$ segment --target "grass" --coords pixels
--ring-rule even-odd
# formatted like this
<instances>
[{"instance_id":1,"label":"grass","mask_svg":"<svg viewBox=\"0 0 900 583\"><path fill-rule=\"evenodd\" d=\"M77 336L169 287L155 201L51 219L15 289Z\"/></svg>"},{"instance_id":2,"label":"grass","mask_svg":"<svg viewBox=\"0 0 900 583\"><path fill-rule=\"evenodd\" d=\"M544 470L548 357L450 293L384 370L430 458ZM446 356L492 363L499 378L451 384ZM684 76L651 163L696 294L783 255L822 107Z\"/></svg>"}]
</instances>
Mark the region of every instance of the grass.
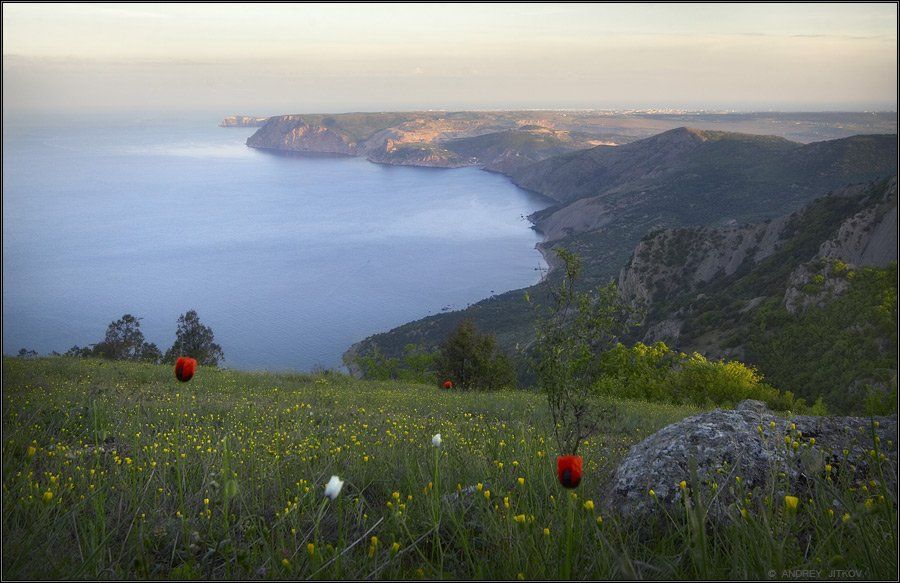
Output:
<instances>
[{"instance_id":1,"label":"grass","mask_svg":"<svg viewBox=\"0 0 900 583\"><path fill-rule=\"evenodd\" d=\"M873 484L863 489L822 479L813 496L790 511L780 501L762 498L744 517L714 522L702 513L704 486L692 485L690 503L642 524L615 515L602 504L610 476L629 446L658 429L698 411L692 408L619 401L604 431L584 445L585 477L573 496L556 483L555 456L545 403L539 395L524 392L456 393L434 387L393 382L361 382L342 375L263 374L201 368L191 383L177 384L169 367L62 358L33 359L3 358L3 578L527 578L772 578L794 569L859 569L865 578L897 577L895 494ZM345 481L334 502L323 497L325 484L333 474ZM441 448L432 446L433 434L442 435Z\"/></svg>"}]
</instances>

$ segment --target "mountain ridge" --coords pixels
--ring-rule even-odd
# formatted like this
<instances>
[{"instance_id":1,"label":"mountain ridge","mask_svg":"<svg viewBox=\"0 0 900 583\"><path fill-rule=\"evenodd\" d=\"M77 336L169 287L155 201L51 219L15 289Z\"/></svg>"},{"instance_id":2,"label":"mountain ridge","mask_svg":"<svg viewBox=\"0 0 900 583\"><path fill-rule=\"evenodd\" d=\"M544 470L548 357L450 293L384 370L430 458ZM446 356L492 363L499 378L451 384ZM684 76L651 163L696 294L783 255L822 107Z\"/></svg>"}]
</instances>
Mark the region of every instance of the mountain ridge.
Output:
<instances>
[{"instance_id":1,"label":"mountain ridge","mask_svg":"<svg viewBox=\"0 0 900 583\"><path fill-rule=\"evenodd\" d=\"M637 142L609 149L618 152L642 149L643 160L657 160L638 180L622 180L600 196L571 197L573 202L557 204L530 217L547 239L538 246L552 268L554 261L552 250L557 245L576 252L583 257L585 286L602 284L617 277L644 236L655 230L679 227L729 227L778 218L850 183L865 184L872 180L896 173L896 136L886 135L854 137L803 146L777 137L735 135L727 132L712 133L684 128L649 141L651 149ZM388 356L398 356L409 342L432 348L464 318L471 317L481 329L495 333L501 346L519 355L532 333L531 316L522 299L523 290L514 290L476 303L462 311L434 315L367 338L350 348L344 362L376 346ZM560 161L584 156L584 151L554 157L525 168L552 167ZM654 152L671 141L680 156L688 156L688 163L669 152ZM691 153L705 147L716 156L690 160ZM608 150L597 146L593 155L609 158ZM539 287L527 288L532 297L540 293ZM616 163L627 170L627 159ZM673 159L682 160L672 169Z\"/></svg>"}]
</instances>

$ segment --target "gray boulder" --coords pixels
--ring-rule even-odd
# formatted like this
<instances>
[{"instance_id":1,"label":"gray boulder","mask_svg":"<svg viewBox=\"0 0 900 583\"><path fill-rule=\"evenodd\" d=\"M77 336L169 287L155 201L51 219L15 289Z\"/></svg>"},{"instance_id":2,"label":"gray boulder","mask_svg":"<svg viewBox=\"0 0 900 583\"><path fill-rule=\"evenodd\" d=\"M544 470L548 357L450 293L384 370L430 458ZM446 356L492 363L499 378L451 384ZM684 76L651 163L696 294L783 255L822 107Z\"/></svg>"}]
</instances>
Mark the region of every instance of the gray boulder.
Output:
<instances>
[{"instance_id":1,"label":"gray boulder","mask_svg":"<svg viewBox=\"0 0 900 583\"><path fill-rule=\"evenodd\" d=\"M806 481L816 474L824 475L826 463L832 466L832 475L852 479L863 478L873 461L872 450L885 466L884 478L892 489L896 484L897 434L896 417L867 418L857 417L778 416L767 409L761 401L742 401L734 410L717 409L690 417L666 427L635 445L617 469L607 501L610 510L626 514L651 512L658 507L657 500L666 506L671 506L682 498L681 481L716 484L713 498L720 507L733 502L734 492L729 486L739 476L745 487L752 488L769 485L775 475L790 483L791 493L800 493ZM654 490L656 501L648 494Z\"/></svg>"}]
</instances>

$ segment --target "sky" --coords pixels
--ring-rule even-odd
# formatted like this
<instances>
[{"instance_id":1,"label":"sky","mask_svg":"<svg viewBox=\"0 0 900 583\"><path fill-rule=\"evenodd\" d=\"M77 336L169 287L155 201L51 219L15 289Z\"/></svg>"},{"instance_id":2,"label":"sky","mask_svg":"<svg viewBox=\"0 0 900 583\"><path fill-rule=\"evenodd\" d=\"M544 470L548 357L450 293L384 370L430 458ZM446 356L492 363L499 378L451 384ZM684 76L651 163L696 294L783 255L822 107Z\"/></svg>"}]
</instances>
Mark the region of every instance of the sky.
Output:
<instances>
[{"instance_id":1,"label":"sky","mask_svg":"<svg viewBox=\"0 0 900 583\"><path fill-rule=\"evenodd\" d=\"M590 108L595 109L670 108L700 110L897 110L897 4L521 4L379 4L40 4L4 3L3 8L3 105L6 110L105 111L201 111L263 115L284 113L440 109Z\"/></svg>"}]
</instances>

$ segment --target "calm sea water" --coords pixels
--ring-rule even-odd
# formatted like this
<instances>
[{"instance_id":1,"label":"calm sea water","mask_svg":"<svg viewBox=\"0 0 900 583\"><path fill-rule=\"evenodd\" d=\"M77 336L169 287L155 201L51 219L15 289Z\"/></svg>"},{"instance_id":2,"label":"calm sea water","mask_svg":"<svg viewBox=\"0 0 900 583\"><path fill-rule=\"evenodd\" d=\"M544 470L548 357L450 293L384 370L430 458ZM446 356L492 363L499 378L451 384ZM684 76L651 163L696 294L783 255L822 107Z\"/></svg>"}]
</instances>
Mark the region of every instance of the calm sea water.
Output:
<instances>
[{"instance_id":1,"label":"calm sea water","mask_svg":"<svg viewBox=\"0 0 900 583\"><path fill-rule=\"evenodd\" d=\"M145 336L164 350L173 343L177 316L192 307L211 326L226 355L225 366L250 369L298 369L340 366L340 356L349 345L369 335L448 308L460 308L489 295L533 284L543 263L534 246L538 239L524 216L546 205L502 177L475 169L442 170L379 166L357 158L299 158L254 151L243 144L254 128L218 129L215 115L177 119L148 117L127 119L9 118L3 128L3 353L10 354L24 347L47 353L102 340L107 324L128 312L140 317Z\"/></svg>"}]
</instances>

